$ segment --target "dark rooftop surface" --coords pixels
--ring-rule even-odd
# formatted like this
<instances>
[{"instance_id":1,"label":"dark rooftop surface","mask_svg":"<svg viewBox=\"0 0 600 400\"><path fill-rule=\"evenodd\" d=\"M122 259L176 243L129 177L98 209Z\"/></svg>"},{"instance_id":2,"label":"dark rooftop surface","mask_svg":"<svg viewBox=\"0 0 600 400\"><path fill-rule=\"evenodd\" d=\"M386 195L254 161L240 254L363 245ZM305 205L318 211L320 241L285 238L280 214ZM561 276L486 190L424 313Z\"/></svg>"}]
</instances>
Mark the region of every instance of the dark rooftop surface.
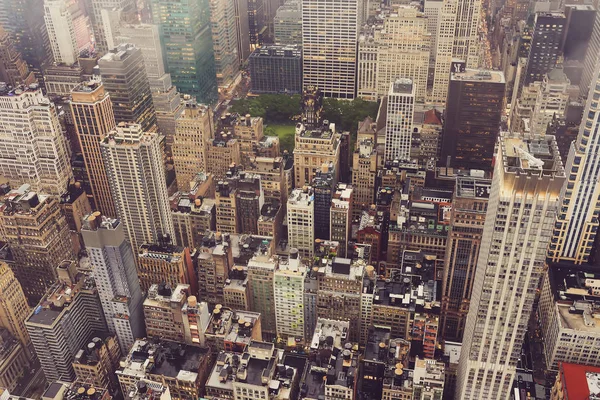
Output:
<instances>
[{"instance_id":1,"label":"dark rooftop surface","mask_svg":"<svg viewBox=\"0 0 600 400\"><path fill-rule=\"evenodd\" d=\"M46 390L43 395L43 397L48 398L54 398L64 386L63 384L56 382L50 384L50 385Z\"/></svg>"},{"instance_id":2,"label":"dark rooftop surface","mask_svg":"<svg viewBox=\"0 0 600 400\"><path fill-rule=\"evenodd\" d=\"M270 361L254 358L250 358L247 368L247 383L255 385L262 386L262 376L263 370L269 366Z\"/></svg>"}]
</instances>

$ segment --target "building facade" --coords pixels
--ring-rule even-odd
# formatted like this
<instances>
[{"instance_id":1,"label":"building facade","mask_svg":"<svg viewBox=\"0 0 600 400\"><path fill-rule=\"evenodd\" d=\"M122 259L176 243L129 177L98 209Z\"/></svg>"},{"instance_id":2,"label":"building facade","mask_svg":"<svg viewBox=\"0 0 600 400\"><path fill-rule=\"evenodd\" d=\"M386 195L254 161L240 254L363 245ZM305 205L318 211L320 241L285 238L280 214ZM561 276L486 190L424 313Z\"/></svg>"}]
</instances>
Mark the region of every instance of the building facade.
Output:
<instances>
[{"instance_id":1,"label":"building facade","mask_svg":"<svg viewBox=\"0 0 600 400\"><path fill-rule=\"evenodd\" d=\"M352 99L355 94L356 68L356 46L360 21L360 5L358 0L335 0L324 2L317 0L302 0L302 22L304 74L303 81L305 86L314 86L319 88L325 97Z\"/></svg>"},{"instance_id":2,"label":"building facade","mask_svg":"<svg viewBox=\"0 0 600 400\"><path fill-rule=\"evenodd\" d=\"M412 139L415 96L415 86L413 81L409 79L396 79L389 87L387 102L387 114L385 131L385 152L384 157L386 161L393 161L395 160L406 161L410 160L410 154Z\"/></svg>"},{"instance_id":3,"label":"building facade","mask_svg":"<svg viewBox=\"0 0 600 400\"><path fill-rule=\"evenodd\" d=\"M474 287L467 319L458 371L457 394L460 399L504 399L507 393L511 390L525 334L535 298L535 291L542 275L559 199L560 190L565 179L565 173L553 135L538 139L525 138L503 133L498 142L495 169L481 244L480 254L475 275ZM530 244L520 247L521 242Z\"/></svg>"}]
</instances>

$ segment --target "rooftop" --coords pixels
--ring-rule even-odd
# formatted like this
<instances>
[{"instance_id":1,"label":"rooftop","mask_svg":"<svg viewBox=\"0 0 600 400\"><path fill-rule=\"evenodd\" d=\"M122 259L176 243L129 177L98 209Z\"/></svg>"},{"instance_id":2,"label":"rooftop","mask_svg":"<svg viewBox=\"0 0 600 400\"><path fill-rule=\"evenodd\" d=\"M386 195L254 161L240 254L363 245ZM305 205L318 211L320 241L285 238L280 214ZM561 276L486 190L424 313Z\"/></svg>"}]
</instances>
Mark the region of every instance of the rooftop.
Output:
<instances>
[{"instance_id":1,"label":"rooftop","mask_svg":"<svg viewBox=\"0 0 600 400\"><path fill-rule=\"evenodd\" d=\"M81 349L76 353L74 363L78 364L91 365L97 365L100 361L99 355L99 351L108 341L109 335L105 333L101 332L97 332L93 334L93 335L91 340Z\"/></svg>"},{"instance_id":2,"label":"rooftop","mask_svg":"<svg viewBox=\"0 0 600 400\"><path fill-rule=\"evenodd\" d=\"M151 340L143 339L137 339L125 358L121 360L120 367L116 375L123 375L134 376L142 378L148 375L162 375L182 381L195 383L198 377L198 373L204 357L209 357L209 353L207 349L156 339Z\"/></svg>"},{"instance_id":3,"label":"rooftop","mask_svg":"<svg viewBox=\"0 0 600 400\"><path fill-rule=\"evenodd\" d=\"M171 308L171 303L179 304L186 298L190 289L190 284L178 284L173 290L170 285L165 283L161 283L159 284L154 284L149 288L147 297L144 302L144 307L162 307Z\"/></svg>"},{"instance_id":4,"label":"rooftop","mask_svg":"<svg viewBox=\"0 0 600 400\"><path fill-rule=\"evenodd\" d=\"M561 371L561 376L564 384L563 389L567 397L565 398L574 399L596 399L600 398L600 367L587 366L568 363L562 363L560 367Z\"/></svg>"},{"instance_id":5,"label":"rooftop","mask_svg":"<svg viewBox=\"0 0 600 400\"><path fill-rule=\"evenodd\" d=\"M458 81L480 82L499 83L505 83L504 73L500 71L488 70L471 69L467 69L463 72L453 72L451 75L451 80Z\"/></svg>"},{"instance_id":6,"label":"rooftop","mask_svg":"<svg viewBox=\"0 0 600 400\"><path fill-rule=\"evenodd\" d=\"M312 187L307 186L300 189L294 189L289 196L288 201L288 206L301 206L308 207L313 203L314 199L314 195Z\"/></svg>"},{"instance_id":7,"label":"rooftop","mask_svg":"<svg viewBox=\"0 0 600 400\"><path fill-rule=\"evenodd\" d=\"M506 172L532 175L539 176L565 176L565 174L559 151L554 136L548 135L540 137L521 136L517 134L501 133L499 141L502 149L503 164Z\"/></svg>"},{"instance_id":8,"label":"rooftop","mask_svg":"<svg viewBox=\"0 0 600 400\"><path fill-rule=\"evenodd\" d=\"M232 343L240 343L249 344L252 339L252 334L254 326L260 319L260 313L248 311L232 310L228 308L214 309L205 332L208 335L212 335L220 337L224 341Z\"/></svg>"}]
</instances>

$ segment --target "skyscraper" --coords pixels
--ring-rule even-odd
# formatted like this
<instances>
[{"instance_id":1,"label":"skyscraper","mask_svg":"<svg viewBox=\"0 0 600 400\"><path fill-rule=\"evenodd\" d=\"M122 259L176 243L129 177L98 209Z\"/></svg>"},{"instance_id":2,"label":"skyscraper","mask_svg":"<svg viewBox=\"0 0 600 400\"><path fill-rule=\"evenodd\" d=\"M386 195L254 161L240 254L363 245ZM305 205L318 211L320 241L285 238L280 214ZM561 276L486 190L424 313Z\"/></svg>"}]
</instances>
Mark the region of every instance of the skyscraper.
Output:
<instances>
[{"instance_id":1,"label":"skyscraper","mask_svg":"<svg viewBox=\"0 0 600 400\"><path fill-rule=\"evenodd\" d=\"M415 87L413 81L409 79L403 78L394 81L389 86L387 102L387 114L385 131L385 161L392 161L397 160L404 161L410 160L410 155L413 127L414 108L415 98Z\"/></svg>"},{"instance_id":2,"label":"skyscraper","mask_svg":"<svg viewBox=\"0 0 600 400\"><path fill-rule=\"evenodd\" d=\"M79 51L72 15L66 0L44 0L45 22L51 47L55 62L71 65L77 62Z\"/></svg>"},{"instance_id":3,"label":"skyscraper","mask_svg":"<svg viewBox=\"0 0 600 400\"><path fill-rule=\"evenodd\" d=\"M302 0L302 16L304 75L303 81L305 86L314 86L320 89L324 96L349 99L354 98L356 74L356 45L358 37L359 17L359 0L332 0L324 2L320 0Z\"/></svg>"},{"instance_id":4,"label":"skyscraper","mask_svg":"<svg viewBox=\"0 0 600 400\"><path fill-rule=\"evenodd\" d=\"M351 185L343 183L338 183L331 202L330 211L330 240L339 242L338 256L342 257L346 257L348 242L351 238L352 216L353 190Z\"/></svg>"},{"instance_id":5,"label":"skyscraper","mask_svg":"<svg viewBox=\"0 0 600 400\"><path fill-rule=\"evenodd\" d=\"M144 64L144 60L140 49L131 44L121 44L98 60L98 64L105 89L110 95L113 106L114 117L117 124L122 122L139 124L144 132L156 130L156 116L149 82Z\"/></svg>"},{"instance_id":6,"label":"skyscraper","mask_svg":"<svg viewBox=\"0 0 600 400\"><path fill-rule=\"evenodd\" d=\"M545 75L555 67L561 52L562 44L565 31L566 19L563 13L537 13L535 17L535 26L533 34L525 73L524 84L527 85L535 81L542 81Z\"/></svg>"},{"instance_id":7,"label":"skyscraper","mask_svg":"<svg viewBox=\"0 0 600 400\"><path fill-rule=\"evenodd\" d=\"M263 44L263 40L266 32L267 17L265 13L266 3L271 0L243 0L247 1L248 21L251 50Z\"/></svg>"},{"instance_id":8,"label":"skyscraper","mask_svg":"<svg viewBox=\"0 0 600 400\"><path fill-rule=\"evenodd\" d=\"M457 4L457 0L443 0L443 4L440 8L438 16L438 27L436 39L436 45L434 67L434 75L431 95L429 100L434 103L442 104L446 101L447 97L453 53L456 22L457 17L456 12Z\"/></svg>"},{"instance_id":9,"label":"skyscraper","mask_svg":"<svg viewBox=\"0 0 600 400\"><path fill-rule=\"evenodd\" d=\"M567 90L570 84L569 80L562 69L556 68L546 74L540 86L537 96L535 105L531 116L530 125L530 133L542 135L545 134L549 123L555 118L563 118L569 102L569 94Z\"/></svg>"},{"instance_id":10,"label":"skyscraper","mask_svg":"<svg viewBox=\"0 0 600 400\"><path fill-rule=\"evenodd\" d=\"M565 173L554 137L531 138L502 133L498 141L495 168L471 300L465 331L458 372L457 397L463 400L478 399L504 399L511 390L525 334L545 262L547 247L550 242L561 188L565 179Z\"/></svg>"},{"instance_id":11,"label":"skyscraper","mask_svg":"<svg viewBox=\"0 0 600 400\"><path fill-rule=\"evenodd\" d=\"M209 0L160 1L154 0L152 4L152 11L154 23L159 25L161 30L161 41L165 50L166 65L174 84L181 93L188 94L195 97L200 103L213 104L217 98L217 84L214 53L210 20L210 13Z\"/></svg>"},{"instance_id":12,"label":"skyscraper","mask_svg":"<svg viewBox=\"0 0 600 400\"><path fill-rule=\"evenodd\" d=\"M23 347L28 350L31 344L30 338L25 326L25 321L30 311L25 295L20 284L15 277L12 271L6 263L0 261L0 292L3 294L0 297L0 328L6 329L16 338L20 341Z\"/></svg>"},{"instance_id":13,"label":"skyscraper","mask_svg":"<svg viewBox=\"0 0 600 400\"><path fill-rule=\"evenodd\" d=\"M583 118L577 138L571 145L565 168L568 174L568 178L561 192L562 206L558 215L553 234L553 240L549 248L549 256L554 262L561 261L569 261L580 264L588 261L597 234L600 205L597 201L600 194L600 178L597 172L600 164L597 147L600 142L600 135L597 130L600 125L600 108L597 101L600 95L598 88L600 81L600 66L596 65L594 78L591 83Z\"/></svg>"},{"instance_id":14,"label":"skyscraper","mask_svg":"<svg viewBox=\"0 0 600 400\"><path fill-rule=\"evenodd\" d=\"M176 132L172 144L173 161L175 168L178 188L183 191L189 190L192 179L200 172L206 171L206 159L205 148L209 139L213 137L213 114L209 107L199 104L194 100L186 101L183 113L176 123Z\"/></svg>"},{"instance_id":15,"label":"skyscraper","mask_svg":"<svg viewBox=\"0 0 600 400\"><path fill-rule=\"evenodd\" d=\"M83 157L91 194L93 198L95 207L104 215L114 217L116 216L116 210L109 184L107 173L103 163L100 148L100 143L116 126L111 99L101 82L91 81L78 86L72 91L70 105L75 128Z\"/></svg>"},{"instance_id":16,"label":"skyscraper","mask_svg":"<svg viewBox=\"0 0 600 400\"><path fill-rule=\"evenodd\" d=\"M279 337L287 338L291 337L299 340L304 338L304 312L303 308L304 302L304 284L307 268L298 258L296 253L295 258L290 258L287 263L280 263L277 271L275 271L273 280L274 290L275 312L277 333Z\"/></svg>"},{"instance_id":17,"label":"skyscraper","mask_svg":"<svg viewBox=\"0 0 600 400\"><path fill-rule=\"evenodd\" d=\"M59 379L74 380L75 372L72 364L78 351L86 345L94 332L106 332L106 324L96 288L93 281L89 276L82 274L77 274L74 262L64 262L59 267L60 280L52 285L35 310L28 317L25 323L45 376L47 380L54 381Z\"/></svg>"},{"instance_id":18,"label":"skyscraper","mask_svg":"<svg viewBox=\"0 0 600 400\"><path fill-rule=\"evenodd\" d=\"M427 90L428 70L430 51L430 43L433 39L433 35L427 30L428 18L422 13L410 6L396 6L380 16L384 21L377 19L372 23L364 27L361 33L358 44L357 79L357 96L370 101L375 101L388 94L390 83L399 78L408 78L412 80L415 87L415 95L417 99L425 99Z\"/></svg>"},{"instance_id":19,"label":"skyscraper","mask_svg":"<svg viewBox=\"0 0 600 400\"><path fill-rule=\"evenodd\" d=\"M287 0L285 4L279 7L276 12L273 23L274 25L274 42L283 45L302 45L302 9L301 0Z\"/></svg>"},{"instance_id":20,"label":"skyscraper","mask_svg":"<svg viewBox=\"0 0 600 400\"><path fill-rule=\"evenodd\" d=\"M102 309L110 333L116 335L121 349L129 349L136 339L145 336L142 308L143 298L137 274L135 260L130 244L126 242L123 226L119 220L103 216L97 212L84 217L81 232L92 267Z\"/></svg>"},{"instance_id":21,"label":"skyscraper","mask_svg":"<svg viewBox=\"0 0 600 400\"><path fill-rule=\"evenodd\" d=\"M494 153L494 145L499 131L503 107L505 84L503 72L495 71L472 70L468 69L463 72L453 73L448 92L448 97L444 130L442 136L442 146L440 166L446 166L449 162L451 167L457 168L478 169L490 170Z\"/></svg>"},{"instance_id":22,"label":"skyscraper","mask_svg":"<svg viewBox=\"0 0 600 400\"><path fill-rule=\"evenodd\" d=\"M68 224L61 211L58 199L54 197L36 193L25 184L21 188L11 191L0 210L0 223L5 241L9 244L14 261L12 269L31 305L36 304L56 280L56 268L62 261L74 259Z\"/></svg>"},{"instance_id":23,"label":"skyscraper","mask_svg":"<svg viewBox=\"0 0 600 400\"><path fill-rule=\"evenodd\" d=\"M35 82L35 76L29 69L27 63L23 60L21 55L15 48L8 32L0 26L0 81L4 82L14 87L22 84L27 86Z\"/></svg>"},{"instance_id":24,"label":"skyscraper","mask_svg":"<svg viewBox=\"0 0 600 400\"><path fill-rule=\"evenodd\" d=\"M136 8L135 1L131 0L86 0L86 7L89 13L96 42L95 45L97 52L102 55L111 50L108 40L111 34L110 30L107 32L107 14L112 10L119 10L132 11Z\"/></svg>"},{"instance_id":25,"label":"skyscraper","mask_svg":"<svg viewBox=\"0 0 600 400\"><path fill-rule=\"evenodd\" d=\"M482 5L481 0L458 0L456 3L456 16L454 36L453 57L460 59L465 61L468 68L478 68L479 55L480 31L480 16Z\"/></svg>"},{"instance_id":26,"label":"skyscraper","mask_svg":"<svg viewBox=\"0 0 600 400\"><path fill-rule=\"evenodd\" d=\"M235 9L235 16L236 32L238 47L238 55L240 64L246 60L251 52L250 45L249 25L248 14L248 0L233 0Z\"/></svg>"},{"instance_id":27,"label":"skyscraper","mask_svg":"<svg viewBox=\"0 0 600 400\"><path fill-rule=\"evenodd\" d=\"M122 223L126 232L126 237L136 254L142 243L156 243L159 233L173 235L174 231L169 205L162 153L160 144L161 138L159 134L144 132L139 124L129 124L121 123L102 140L100 147L105 166L112 195L116 205L117 216Z\"/></svg>"},{"instance_id":28,"label":"skyscraper","mask_svg":"<svg viewBox=\"0 0 600 400\"><path fill-rule=\"evenodd\" d=\"M300 257L304 257L312 259L314 252L315 232L314 228L315 222L315 203L313 197L313 189L308 186L303 189L294 189L289 196L287 206L288 232L288 242L290 247L298 250Z\"/></svg>"},{"instance_id":29,"label":"skyscraper","mask_svg":"<svg viewBox=\"0 0 600 400\"><path fill-rule=\"evenodd\" d=\"M240 63L238 53L238 39L236 29L235 4L233 0L210 0L210 17L217 81L219 87L228 87L233 83L239 73Z\"/></svg>"},{"instance_id":30,"label":"skyscraper","mask_svg":"<svg viewBox=\"0 0 600 400\"><path fill-rule=\"evenodd\" d=\"M491 180L466 176L457 177L455 190L452 202L452 208L450 220L451 229L448 235L442 287L441 335L444 340L462 342L462 339L471 297L477 263L479 257L488 201L490 194Z\"/></svg>"},{"instance_id":31,"label":"skyscraper","mask_svg":"<svg viewBox=\"0 0 600 400\"><path fill-rule=\"evenodd\" d=\"M31 185L32 190L58 196L63 193L72 176L70 166L67 141L59 121L57 109L35 84L30 87L18 87L10 90L5 86L0 86L0 134L2 138L0 146L0 175L10 180L12 185L27 184Z\"/></svg>"}]
</instances>

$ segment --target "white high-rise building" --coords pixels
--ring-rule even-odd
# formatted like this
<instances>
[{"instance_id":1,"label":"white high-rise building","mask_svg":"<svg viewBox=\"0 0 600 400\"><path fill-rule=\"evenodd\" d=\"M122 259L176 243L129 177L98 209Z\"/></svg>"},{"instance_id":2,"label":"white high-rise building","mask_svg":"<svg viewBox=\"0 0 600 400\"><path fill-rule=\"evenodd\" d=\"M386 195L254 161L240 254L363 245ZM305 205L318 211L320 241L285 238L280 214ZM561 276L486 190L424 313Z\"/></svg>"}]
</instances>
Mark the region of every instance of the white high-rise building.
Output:
<instances>
[{"instance_id":1,"label":"white high-rise building","mask_svg":"<svg viewBox=\"0 0 600 400\"><path fill-rule=\"evenodd\" d=\"M449 78L453 58L464 61L467 68L475 69L479 68L479 43L480 39L479 30L481 7L481 0L443 0L443 5L439 8L436 41L434 76L433 87L430 101L442 104L446 102Z\"/></svg>"},{"instance_id":2,"label":"white high-rise building","mask_svg":"<svg viewBox=\"0 0 600 400\"><path fill-rule=\"evenodd\" d=\"M320 89L325 97L331 97L349 99L354 98L356 74L356 46L358 35L360 13L362 0L302 0L303 68L303 80L305 86L314 86Z\"/></svg>"},{"instance_id":3,"label":"white high-rise building","mask_svg":"<svg viewBox=\"0 0 600 400\"><path fill-rule=\"evenodd\" d=\"M569 80L562 69L553 69L544 77L537 95L535 106L532 112L530 127L530 132L534 134L545 135L549 123L556 117L559 118L564 116L569 100L569 94L567 90L570 84Z\"/></svg>"},{"instance_id":4,"label":"white high-rise building","mask_svg":"<svg viewBox=\"0 0 600 400\"><path fill-rule=\"evenodd\" d=\"M498 139L495 168L469 310L465 330L457 378L457 399L466 400L484 399L493 400L503 400L511 392L525 334L540 280L542 276L559 202L559 194L566 176L554 136L532 138L504 133Z\"/></svg>"},{"instance_id":5,"label":"white high-rise building","mask_svg":"<svg viewBox=\"0 0 600 400\"><path fill-rule=\"evenodd\" d=\"M68 145L60 123L55 105L34 84L29 87L22 87L9 90L5 86L0 88L0 176L8 179L13 187L17 187L22 184L29 184L32 191L59 196L63 194L72 176L70 165L70 157Z\"/></svg>"},{"instance_id":6,"label":"white high-rise building","mask_svg":"<svg viewBox=\"0 0 600 400\"><path fill-rule=\"evenodd\" d=\"M76 34L72 16L66 0L44 0L44 16L47 32L55 62L71 65L77 62L79 53Z\"/></svg>"},{"instance_id":7,"label":"white high-rise building","mask_svg":"<svg viewBox=\"0 0 600 400\"><path fill-rule=\"evenodd\" d=\"M434 103L443 104L446 102L450 78L450 71L452 62L456 19L456 4L457 0L443 0L443 4L439 10L436 43L432 92L429 100Z\"/></svg>"},{"instance_id":8,"label":"white high-rise building","mask_svg":"<svg viewBox=\"0 0 600 400\"><path fill-rule=\"evenodd\" d=\"M121 349L129 349L137 338L145 337L143 309L143 296L140 288L134 256L130 244L126 241L123 227L119 220L102 216L97 212L84 217L81 232L90 261L101 304L110 334L116 334Z\"/></svg>"},{"instance_id":9,"label":"white high-rise building","mask_svg":"<svg viewBox=\"0 0 600 400\"><path fill-rule=\"evenodd\" d=\"M443 0L426 0L423 5L423 12L426 18L427 24L427 30L430 35L431 40L430 49L430 61L434 61L437 45L437 39L440 19L439 18L444 2Z\"/></svg>"},{"instance_id":10,"label":"white high-rise building","mask_svg":"<svg viewBox=\"0 0 600 400\"><path fill-rule=\"evenodd\" d=\"M383 23L379 20L364 27L359 38L358 46L357 77L357 96L370 101L376 101L388 93L390 83L399 78L408 78L412 80L415 87L415 96L421 100L425 99L427 90L428 68L430 53L430 43L433 36L428 33L427 28L428 20L423 13L411 6L396 6L381 12L379 17L383 19Z\"/></svg>"},{"instance_id":11,"label":"white high-rise building","mask_svg":"<svg viewBox=\"0 0 600 400\"><path fill-rule=\"evenodd\" d=\"M275 311L277 333L279 337L287 338L292 337L298 339L304 339L304 285L307 269L298 258L290 258L287 263L279 263L279 269L274 272L274 289Z\"/></svg>"},{"instance_id":12,"label":"white high-rise building","mask_svg":"<svg viewBox=\"0 0 600 400\"><path fill-rule=\"evenodd\" d=\"M305 187L305 189L294 189L288 198L287 207L288 233L288 242L290 247L298 250L301 257L305 257L312 258L314 251L314 196L312 187Z\"/></svg>"},{"instance_id":13,"label":"white high-rise building","mask_svg":"<svg viewBox=\"0 0 600 400\"><path fill-rule=\"evenodd\" d=\"M110 188L117 210L117 216L123 224L127 239L136 255L141 245L145 243L157 243L158 233L169 234L173 237L174 229L169 203L161 145L162 137L156 133L143 132L139 124L127 123L120 123L115 130L109 133L101 142L101 151L108 178Z\"/></svg>"},{"instance_id":14,"label":"white high-rise building","mask_svg":"<svg viewBox=\"0 0 600 400\"><path fill-rule=\"evenodd\" d=\"M409 79L398 79L389 86L387 105L387 112L385 142L385 161L399 160L404 161L410 160L410 153L412 138L415 95L415 88L413 82Z\"/></svg>"},{"instance_id":15,"label":"white high-rise building","mask_svg":"<svg viewBox=\"0 0 600 400\"><path fill-rule=\"evenodd\" d=\"M596 66L595 73L592 80L582 121L577 139L571 143L570 149L565 168L568 173L568 179L565 183L561 193L562 206L558 215L554 231L554 237L549 249L549 257L554 261L569 261L579 264L587 262L595 240L599 224L598 217L600 213L600 203L598 199L600 195L600 153L598 149L600 145L600 107L599 103L600 95L600 61Z\"/></svg>"},{"instance_id":16,"label":"white high-rise building","mask_svg":"<svg viewBox=\"0 0 600 400\"><path fill-rule=\"evenodd\" d=\"M454 39L453 57L466 61L467 68L475 69L479 67L478 63L480 58L479 51L479 42L480 38L479 31L480 16L482 5L481 0L457 0L456 9L456 15Z\"/></svg>"}]
</instances>

